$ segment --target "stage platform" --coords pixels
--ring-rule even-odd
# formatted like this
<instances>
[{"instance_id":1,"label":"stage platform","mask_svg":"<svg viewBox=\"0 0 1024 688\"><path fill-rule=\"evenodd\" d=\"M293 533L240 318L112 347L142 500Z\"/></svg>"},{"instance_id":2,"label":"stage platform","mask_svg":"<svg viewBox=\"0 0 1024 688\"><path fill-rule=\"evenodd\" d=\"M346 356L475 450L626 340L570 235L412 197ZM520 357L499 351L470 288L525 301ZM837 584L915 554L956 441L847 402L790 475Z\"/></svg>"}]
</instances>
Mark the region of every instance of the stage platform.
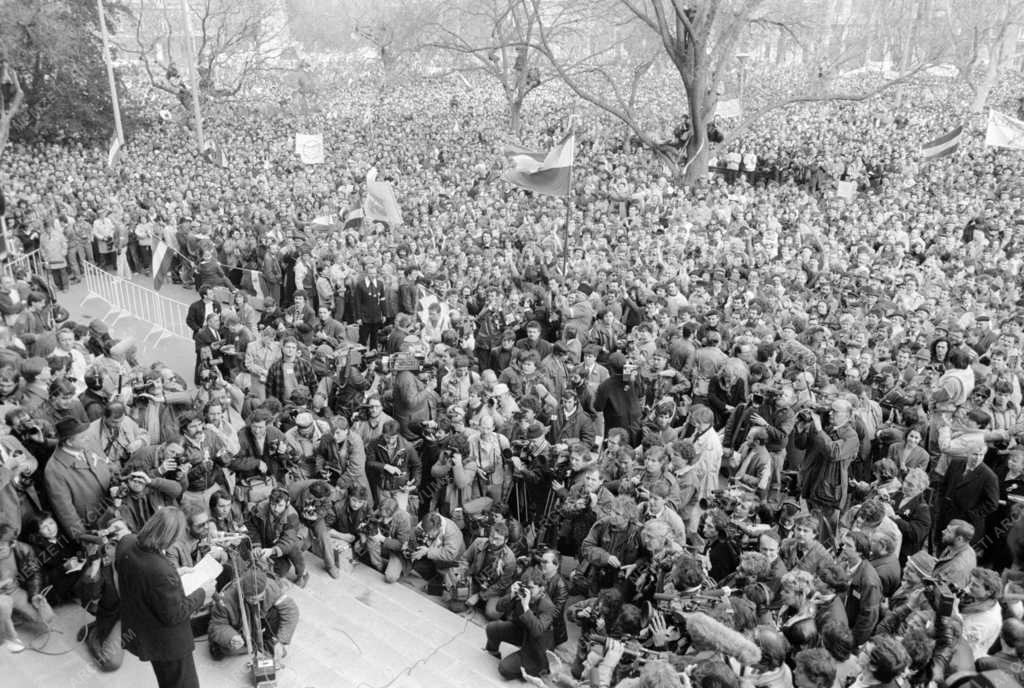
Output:
<instances>
[{"instance_id":1,"label":"stage platform","mask_svg":"<svg viewBox=\"0 0 1024 688\"><path fill-rule=\"evenodd\" d=\"M482 617L454 614L417 589L425 584L417 576L396 584L387 584L380 573L361 565L333 580L325 573L319 560L307 554L311 579L304 590L290 586L288 593L297 601L301 615L298 629L277 677L279 688L483 688L509 685L497 675L497 661L482 650L485 640ZM70 649L68 653L53 657L28 650L16 655L0 648L1 685L7 688L142 688L156 685L152 669L129 654L120 670L104 674L95 668L83 643L75 643L76 630L92 618L82 608L73 605L60 607L54 626L61 632L52 634L42 650L55 653ZM204 638L196 642L195 658L202 687L241 688L250 685L244 657L214 661ZM27 627L20 626L23 642L40 645L46 638L35 638ZM514 649L505 644L503 653Z\"/></svg>"}]
</instances>

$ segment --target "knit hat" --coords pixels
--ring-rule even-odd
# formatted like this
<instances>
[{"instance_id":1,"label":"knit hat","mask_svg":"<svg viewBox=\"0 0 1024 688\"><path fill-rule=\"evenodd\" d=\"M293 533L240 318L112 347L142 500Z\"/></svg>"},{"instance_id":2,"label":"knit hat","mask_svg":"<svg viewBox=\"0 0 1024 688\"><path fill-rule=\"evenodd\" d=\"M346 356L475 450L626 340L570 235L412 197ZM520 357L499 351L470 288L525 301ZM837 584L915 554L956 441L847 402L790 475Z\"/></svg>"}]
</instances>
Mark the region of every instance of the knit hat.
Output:
<instances>
[{"instance_id":1,"label":"knit hat","mask_svg":"<svg viewBox=\"0 0 1024 688\"><path fill-rule=\"evenodd\" d=\"M913 566L918 573L925 577L932 577L937 559L932 555L925 551L921 550L910 556L907 562L908 566Z\"/></svg>"}]
</instances>

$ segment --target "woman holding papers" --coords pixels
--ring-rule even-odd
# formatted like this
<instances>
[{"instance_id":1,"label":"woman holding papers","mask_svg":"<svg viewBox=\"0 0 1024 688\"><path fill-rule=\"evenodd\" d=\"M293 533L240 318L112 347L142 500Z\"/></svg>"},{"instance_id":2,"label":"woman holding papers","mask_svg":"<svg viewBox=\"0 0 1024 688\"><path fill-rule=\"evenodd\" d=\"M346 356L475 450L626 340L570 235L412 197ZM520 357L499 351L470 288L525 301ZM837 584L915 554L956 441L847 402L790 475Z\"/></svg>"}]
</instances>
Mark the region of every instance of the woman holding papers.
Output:
<instances>
[{"instance_id":1,"label":"woman holding papers","mask_svg":"<svg viewBox=\"0 0 1024 688\"><path fill-rule=\"evenodd\" d=\"M115 561L120 596L124 647L141 660L151 662L160 688L198 688L199 684L193 657L194 644L189 618L214 591L214 581L210 580L187 596L175 568L163 553L185 534L186 516L176 507L160 507L135 535L128 535L118 544Z\"/></svg>"}]
</instances>

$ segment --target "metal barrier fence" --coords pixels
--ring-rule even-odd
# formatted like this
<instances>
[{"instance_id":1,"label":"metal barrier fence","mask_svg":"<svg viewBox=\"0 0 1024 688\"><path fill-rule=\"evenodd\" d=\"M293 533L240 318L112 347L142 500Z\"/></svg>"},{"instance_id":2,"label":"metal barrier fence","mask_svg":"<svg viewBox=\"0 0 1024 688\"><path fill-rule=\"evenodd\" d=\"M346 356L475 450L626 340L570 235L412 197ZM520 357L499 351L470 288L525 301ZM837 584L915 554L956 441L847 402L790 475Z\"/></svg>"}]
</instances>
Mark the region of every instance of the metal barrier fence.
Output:
<instances>
[{"instance_id":1,"label":"metal barrier fence","mask_svg":"<svg viewBox=\"0 0 1024 688\"><path fill-rule=\"evenodd\" d=\"M151 345L155 346L166 337L177 337L191 341L192 335L186 324L186 320L189 304L161 295L155 291L107 272L93 264L86 263L83 278L88 291L85 301L95 298L106 302L112 309L103 318L114 317L108 324L112 327L120 320L126 317L132 317L152 325L152 329L142 338L144 343L154 338Z\"/></svg>"},{"instance_id":2,"label":"metal barrier fence","mask_svg":"<svg viewBox=\"0 0 1024 688\"><path fill-rule=\"evenodd\" d=\"M37 249L26 254L8 257L3 262L4 271L8 271L13 274L17 269L23 268L31 274L36 275L44 279L48 279L48 273L40 250Z\"/></svg>"}]
</instances>

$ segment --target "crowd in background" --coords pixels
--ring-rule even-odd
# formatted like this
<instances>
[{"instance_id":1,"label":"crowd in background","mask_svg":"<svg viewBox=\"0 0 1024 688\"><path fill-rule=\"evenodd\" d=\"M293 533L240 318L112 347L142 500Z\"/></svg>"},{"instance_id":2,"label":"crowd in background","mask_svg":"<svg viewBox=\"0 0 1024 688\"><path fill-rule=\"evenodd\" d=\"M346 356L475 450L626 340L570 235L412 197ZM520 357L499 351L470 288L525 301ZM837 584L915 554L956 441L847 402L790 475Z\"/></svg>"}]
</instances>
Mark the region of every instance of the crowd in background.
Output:
<instances>
[{"instance_id":1,"label":"crowd in background","mask_svg":"<svg viewBox=\"0 0 1024 688\"><path fill-rule=\"evenodd\" d=\"M72 142L7 149L3 174L10 228L25 251L39 248L49 275L5 275L0 282L0 396L9 433L0 440L0 623L8 650L23 650L11 614L45 624L54 606L76 600L97 614L86 641L105 669L121 663L116 592L108 584L112 539L141 528L161 506L182 505L191 529L172 562L186 570L209 552L227 562L222 537L245 532L264 594L277 598L282 579L307 584L306 550L335 578L353 558L379 570L389 583L417 575L454 610L477 607L487 620L488 650L500 656L502 642L521 646L500 660L501 675L608 686L949 686L978 672L1016 686L1024 673L1024 555L1022 418L1021 161L1013 152L984 148L973 126L956 156L923 165L917 148L961 117L935 83L909 84L869 101L813 104L778 112L712 153L717 172L691 186L592 112L580 111L567 246L563 245L564 203L518 190L501 180L505 132L500 100L479 84L422 85L357 82L319 104L208 107L206 128L228 160L222 168L197 155L177 122L151 122L110 172L96 150ZM174 371L97 322L71 323L58 301L89 261L114 272L147 272L157 240L174 249L173 279L197 291L187 322L195 338L195 368ZM541 150L559 140L570 124L563 98L541 90L527 108L523 138ZM394 185L405 223L349 222L371 169ZM214 602L206 620L215 657L240 653L230 610ZM327 162L304 166L293 153L293 135L323 131ZM298 609L272 622L274 645L288 645ZM262 273L261 297L245 293L244 269ZM854 199L836 198L837 181L856 182ZM992 99L1016 95L1006 83Z\"/></svg>"}]
</instances>

